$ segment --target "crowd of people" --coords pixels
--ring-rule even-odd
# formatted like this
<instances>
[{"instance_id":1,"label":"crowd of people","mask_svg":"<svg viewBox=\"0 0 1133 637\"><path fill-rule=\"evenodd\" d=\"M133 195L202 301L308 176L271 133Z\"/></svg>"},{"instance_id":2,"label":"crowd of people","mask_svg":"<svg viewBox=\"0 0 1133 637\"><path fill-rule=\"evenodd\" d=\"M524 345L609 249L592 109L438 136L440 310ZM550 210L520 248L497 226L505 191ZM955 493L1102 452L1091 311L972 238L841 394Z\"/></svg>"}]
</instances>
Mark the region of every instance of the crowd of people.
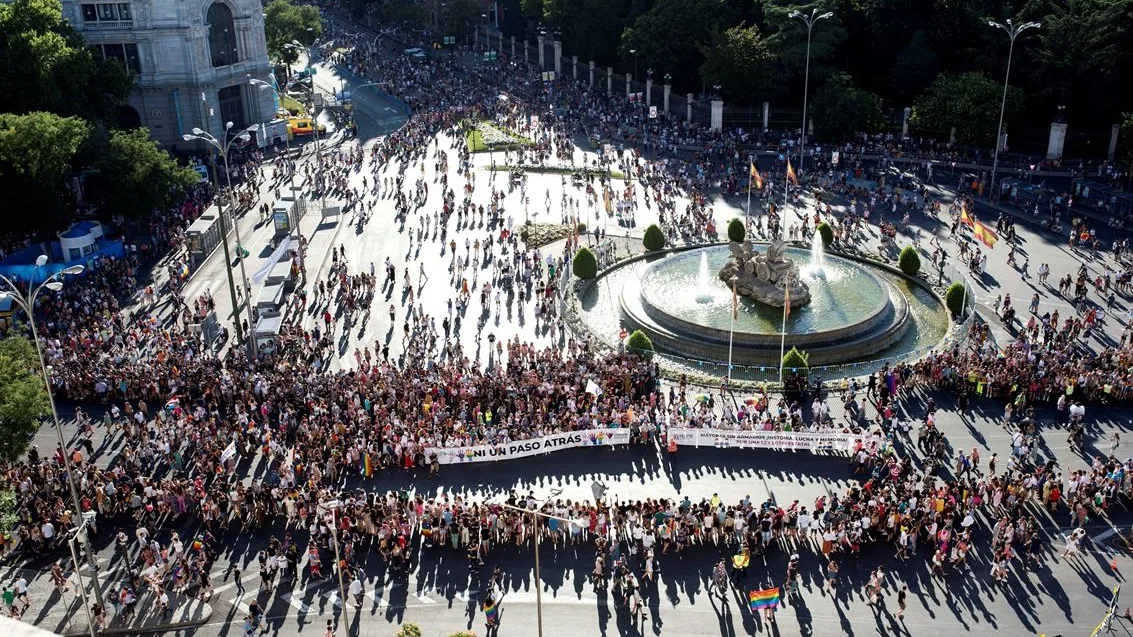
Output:
<instances>
[{"instance_id":1,"label":"crowd of people","mask_svg":"<svg viewBox=\"0 0 1133 637\"><path fill-rule=\"evenodd\" d=\"M99 528L136 527L133 540L117 529L113 535L131 575L110 598L120 612L132 611L144 588L165 613L171 589L208 593L210 568L221 552L213 537L235 525L283 536L260 557L260 576L269 591L277 576L325 578L333 536L318 503L334 497L345 503L336 516L341 565L360 581L364 552L375 547L397 571L412 567L414 549L465 551L474 570L487 562L492 546L538 540L561 546L584 543L595 547L595 585L612 577L628 601L666 557L700 544L734 552L811 548L827 557L828 579L835 582L838 562L872 543L889 543L903 559L924 551L935 573L964 564L979 520L988 526L999 569L1041 554L1034 501L1078 524L1130 490L1130 464L1101 456L1088 468L1068 473L1035 457L1033 407L1051 403L1070 420L1083 405L1129 399L1131 361L1124 343L1093 354L1083 345L1085 317L1038 314L1013 343L997 349L976 324L966 344L893 368L845 391L847 423L834 422L821 387L805 400L761 394L754 402L731 406L723 394L699 401L683 382L663 387L656 362L619 352L602 354L565 328L556 299L576 235L557 255L522 249L505 185L475 172L465 138L468 120L487 120L532 142L500 156L508 165L583 164L571 141L579 134L610 140L633 108L581 83L550 92L512 92L507 100L483 75L466 74L453 60L380 65L387 88L416 109L403 128L372 146L326 153L324 171L287 161L269 173L255 154L236 164L244 209L254 209L261 181L271 189L297 173L316 196L339 196L364 227L377 201L392 200L397 221L418 247L427 242L449 259L450 279L429 284L423 265L416 273L387 259L382 282L375 264L353 263L344 249L333 249L332 266L297 294L297 312L276 351L250 361L237 347L223 360L207 354L200 334L189 328L200 312L179 295L180 276L171 263L167 290L138 286L140 267L183 243L183 230L210 203L211 189L200 186L181 207L153 213L153 239L83 273L80 283L43 296L36 315L56 398L98 409L98 419L76 409L77 434L68 445L1 468L18 495L19 526L3 547L38 555L78 522L63 473L73 466L83 511L97 511ZM406 492L376 493L365 487L373 474L437 466L429 449L507 443L559 432L597 428L629 428L636 444L653 444L671 427L789 430L856 428L862 440L850 457L861 483L813 503L691 498L599 503L557 500L543 504L513 494L502 507L455 495L426 498ZM655 206L669 239L699 243L711 234L713 192L726 172L718 158L735 150L736 141L670 120L651 131L662 147L694 140L708 149L696 159L647 160L631 149L611 149L559 204L562 219L601 219L604 194L628 207ZM906 388L920 385L999 400L1010 407L1004 423L1019 435L1006 462L954 450L955 471L932 405L917 417L921 459L913 451ZM833 174L820 186L855 199L851 212L839 218L827 205L788 223L771 210L749 216L760 232L811 232L821 219L839 223L839 241L856 242L888 207L891 220L915 210L937 210L920 191L865 187ZM391 325L402 322L401 357L382 347L356 347L350 368L330 365L342 334L400 282L404 301L389 307ZM534 312L546 342L494 335L487 317L513 307ZM462 308L480 297L475 329L488 344L488 367L460 347ZM446 316L432 316L413 300L428 286L451 298ZM189 517L204 524L200 537L182 538L160 529ZM479 181L487 181L489 206L472 201ZM536 509L552 516L534 538ZM267 467L262 480L246 475L255 462ZM614 170L636 178L618 185ZM101 427L106 442L91 443Z\"/></svg>"}]
</instances>

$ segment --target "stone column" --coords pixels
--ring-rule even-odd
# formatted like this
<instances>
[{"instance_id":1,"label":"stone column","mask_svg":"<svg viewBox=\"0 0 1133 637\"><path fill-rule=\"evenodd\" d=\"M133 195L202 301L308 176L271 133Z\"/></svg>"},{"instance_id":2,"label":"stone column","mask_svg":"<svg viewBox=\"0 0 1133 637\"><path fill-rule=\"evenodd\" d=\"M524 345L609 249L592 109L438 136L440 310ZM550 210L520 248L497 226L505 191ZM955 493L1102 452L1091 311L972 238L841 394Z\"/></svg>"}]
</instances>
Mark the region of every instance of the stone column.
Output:
<instances>
[{"instance_id":1,"label":"stone column","mask_svg":"<svg viewBox=\"0 0 1133 637\"><path fill-rule=\"evenodd\" d=\"M524 45L524 54L525 63L529 63L529 42L525 40Z\"/></svg>"},{"instance_id":2,"label":"stone column","mask_svg":"<svg viewBox=\"0 0 1133 637\"><path fill-rule=\"evenodd\" d=\"M612 89L613 67L607 67L607 91L608 95L612 96Z\"/></svg>"},{"instance_id":3,"label":"stone column","mask_svg":"<svg viewBox=\"0 0 1133 637\"><path fill-rule=\"evenodd\" d=\"M956 142L956 128L954 125L950 130L949 145L954 145Z\"/></svg>"},{"instance_id":4,"label":"stone column","mask_svg":"<svg viewBox=\"0 0 1133 637\"><path fill-rule=\"evenodd\" d=\"M1068 124L1055 122L1051 124L1047 153L1046 155L1047 159L1056 160L1062 158L1065 143Z\"/></svg>"},{"instance_id":5,"label":"stone column","mask_svg":"<svg viewBox=\"0 0 1133 637\"><path fill-rule=\"evenodd\" d=\"M474 31L474 49L478 49L479 47L479 27L477 27Z\"/></svg>"},{"instance_id":6,"label":"stone column","mask_svg":"<svg viewBox=\"0 0 1133 637\"><path fill-rule=\"evenodd\" d=\"M626 93L627 101L631 93L631 80L632 76L629 72L625 74L626 84Z\"/></svg>"},{"instance_id":7,"label":"stone column","mask_svg":"<svg viewBox=\"0 0 1133 637\"><path fill-rule=\"evenodd\" d=\"M686 122L691 123L693 118L693 94L689 92L686 96Z\"/></svg>"},{"instance_id":8,"label":"stone column","mask_svg":"<svg viewBox=\"0 0 1133 637\"><path fill-rule=\"evenodd\" d=\"M554 66L556 74L556 78L560 77L562 73L561 69L562 57L562 42L557 40L553 41L554 53Z\"/></svg>"},{"instance_id":9,"label":"stone column","mask_svg":"<svg viewBox=\"0 0 1133 637\"><path fill-rule=\"evenodd\" d=\"M511 57L513 61L516 59L516 37L511 35Z\"/></svg>"},{"instance_id":10,"label":"stone column","mask_svg":"<svg viewBox=\"0 0 1133 637\"><path fill-rule=\"evenodd\" d=\"M1116 151L1121 125L1115 123L1111 128L1111 135L1107 155L1109 161L1113 161L1115 158Z\"/></svg>"},{"instance_id":11,"label":"stone column","mask_svg":"<svg viewBox=\"0 0 1133 637\"><path fill-rule=\"evenodd\" d=\"M538 49L538 58L540 70L545 70L545 38L542 34L537 37Z\"/></svg>"},{"instance_id":12,"label":"stone column","mask_svg":"<svg viewBox=\"0 0 1133 637\"><path fill-rule=\"evenodd\" d=\"M647 78L646 85L645 100L646 108L652 106L652 101L651 101L653 82L652 78Z\"/></svg>"},{"instance_id":13,"label":"stone column","mask_svg":"<svg viewBox=\"0 0 1133 637\"><path fill-rule=\"evenodd\" d=\"M572 55L572 75L574 80L577 80L578 68L578 55Z\"/></svg>"},{"instance_id":14,"label":"stone column","mask_svg":"<svg viewBox=\"0 0 1133 637\"><path fill-rule=\"evenodd\" d=\"M710 127L712 131L722 131L723 101L719 99L714 99L711 103L711 118Z\"/></svg>"},{"instance_id":15,"label":"stone column","mask_svg":"<svg viewBox=\"0 0 1133 637\"><path fill-rule=\"evenodd\" d=\"M908 136L908 129L909 121L911 114L911 107L905 107L903 111L902 138L907 140Z\"/></svg>"},{"instance_id":16,"label":"stone column","mask_svg":"<svg viewBox=\"0 0 1133 637\"><path fill-rule=\"evenodd\" d=\"M763 102L762 109L762 130L765 132L769 129L769 102Z\"/></svg>"},{"instance_id":17,"label":"stone column","mask_svg":"<svg viewBox=\"0 0 1133 637\"><path fill-rule=\"evenodd\" d=\"M670 108L670 104L671 84L667 83L663 85L663 110L666 115L669 113Z\"/></svg>"},{"instance_id":18,"label":"stone column","mask_svg":"<svg viewBox=\"0 0 1133 637\"><path fill-rule=\"evenodd\" d=\"M593 60L589 62L589 83L592 88L595 81L595 63Z\"/></svg>"}]
</instances>

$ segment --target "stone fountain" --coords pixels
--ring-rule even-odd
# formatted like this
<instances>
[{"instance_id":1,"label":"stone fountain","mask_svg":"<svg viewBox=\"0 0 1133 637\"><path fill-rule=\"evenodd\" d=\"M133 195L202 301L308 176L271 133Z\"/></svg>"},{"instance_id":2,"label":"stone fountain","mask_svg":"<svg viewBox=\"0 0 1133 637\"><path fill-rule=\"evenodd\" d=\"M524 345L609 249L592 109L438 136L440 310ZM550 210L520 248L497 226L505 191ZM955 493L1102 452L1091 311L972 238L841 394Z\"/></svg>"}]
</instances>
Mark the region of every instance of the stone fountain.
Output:
<instances>
[{"instance_id":1,"label":"stone fountain","mask_svg":"<svg viewBox=\"0 0 1133 637\"><path fill-rule=\"evenodd\" d=\"M811 300L810 288L799 278L799 269L792 260L784 255L785 243L780 240L773 240L765 253L756 251L750 241L728 244L733 258L719 272L718 277L731 288L733 276L737 278L735 286L738 295L769 306L780 307L785 306L788 289L791 308L795 308L808 304Z\"/></svg>"}]
</instances>

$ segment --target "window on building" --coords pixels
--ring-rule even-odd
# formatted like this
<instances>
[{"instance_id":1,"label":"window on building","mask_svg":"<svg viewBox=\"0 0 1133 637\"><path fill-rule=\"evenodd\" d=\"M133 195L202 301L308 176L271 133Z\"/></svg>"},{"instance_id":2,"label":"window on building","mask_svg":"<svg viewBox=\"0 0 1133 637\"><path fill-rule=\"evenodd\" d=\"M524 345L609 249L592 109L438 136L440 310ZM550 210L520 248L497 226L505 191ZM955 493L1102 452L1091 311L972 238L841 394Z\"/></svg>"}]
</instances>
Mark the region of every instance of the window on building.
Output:
<instances>
[{"instance_id":1,"label":"window on building","mask_svg":"<svg viewBox=\"0 0 1133 637\"><path fill-rule=\"evenodd\" d=\"M92 3L80 5L84 23L93 23L99 27L114 27L120 23L132 21L132 12L130 3Z\"/></svg>"},{"instance_id":2,"label":"window on building","mask_svg":"<svg viewBox=\"0 0 1133 637\"><path fill-rule=\"evenodd\" d=\"M136 43L110 43L108 44L95 45L90 48L105 59L110 59L115 60L124 65L127 70L135 74L141 74L141 69L139 51Z\"/></svg>"},{"instance_id":3,"label":"window on building","mask_svg":"<svg viewBox=\"0 0 1133 637\"><path fill-rule=\"evenodd\" d=\"M214 2L207 11L207 19L210 54L212 66L217 67L231 65L239 60L236 36L231 8L220 2Z\"/></svg>"}]
</instances>

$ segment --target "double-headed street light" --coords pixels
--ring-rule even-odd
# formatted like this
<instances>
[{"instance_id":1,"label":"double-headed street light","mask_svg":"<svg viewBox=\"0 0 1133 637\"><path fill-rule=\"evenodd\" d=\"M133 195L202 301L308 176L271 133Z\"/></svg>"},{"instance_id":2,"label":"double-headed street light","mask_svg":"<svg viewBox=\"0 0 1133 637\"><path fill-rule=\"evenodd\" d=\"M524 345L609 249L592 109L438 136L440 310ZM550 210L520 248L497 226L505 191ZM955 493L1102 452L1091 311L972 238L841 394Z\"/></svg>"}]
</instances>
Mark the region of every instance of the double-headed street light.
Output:
<instances>
[{"instance_id":1,"label":"double-headed street light","mask_svg":"<svg viewBox=\"0 0 1133 637\"><path fill-rule=\"evenodd\" d=\"M67 267L50 275L37 285L29 283L26 294L9 278L0 273L0 279L8 289L0 289L0 300L9 299L27 315L33 341L36 348L37 356L49 400L54 427L61 452L75 515L84 515L74 470L64 437L51 386L51 382L38 333L33 310L36 306L37 296L45 289L54 292L60 291L63 287L62 277L81 274L84 270L82 263ZM98 577L97 563L93 551L88 550L87 554L92 573L91 577L97 603L104 608L101 586ZM41 268L47 264L48 258L45 254L36 259L36 267Z\"/></svg>"},{"instance_id":2,"label":"double-headed street light","mask_svg":"<svg viewBox=\"0 0 1133 637\"><path fill-rule=\"evenodd\" d=\"M300 218L299 214L298 197L294 182L296 170L290 170L290 189L292 197L292 213L291 223L296 244L300 263L300 273L304 281L306 276L305 263L305 251L299 226ZM280 106L278 113L285 113L290 114L284 106L284 97L273 84L256 78L249 77L249 83L260 89L266 89L271 90ZM285 138L286 154L290 160L290 123L288 122Z\"/></svg>"},{"instance_id":3,"label":"double-headed street light","mask_svg":"<svg viewBox=\"0 0 1133 637\"><path fill-rule=\"evenodd\" d=\"M834 16L832 12L826 12L819 14L817 8L811 10L809 16L798 11L793 11L789 14L789 18L802 20L807 25L807 49L804 82L803 114L801 140L800 144L799 173L802 172L805 155L805 145L807 130L807 105L809 78L809 65L812 33L815 22Z\"/></svg>"},{"instance_id":4,"label":"double-headed street light","mask_svg":"<svg viewBox=\"0 0 1133 637\"><path fill-rule=\"evenodd\" d=\"M315 111L314 97L317 89L315 84L313 68L313 51L317 48L318 40L314 41L309 47L305 47L297 39L282 46L287 49L305 52L307 59L306 67L311 84L312 125L318 169L318 173L321 177L323 167L320 144L319 125ZM325 196L320 195L320 214L325 214Z\"/></svg>"},{"instance_id":5,"label":"double-headed street light","mask_svg":"<svg viewBox=\"0 0 1133 637\"><path fill-rule=\"evenodd\" d=\"M995 183L999 156L1002 143L1002 130L1011 64L1014 44L1017 36L1027 29L1041 27L1040 23L1032 21L1014 25L1011 19L1007 19L1004 24L991 20L987 21L989 26L1001 29L1009 36L1010 44L1000 111L999 120L995 142L993 165L990 181L989 196L993 196L995 191Z\"/></svg>"},{"instance_id":6,"label":"double-headed street light","mask_svg":"<svg viewBox=\"0 0 1133 637\"><path fill-rule=\"evenodd\" d=\"M220 154L225 168L228 188L228 195L232 196L231 176L228 161L228 153L232 144L238 140L247 140L257 127L251 126L234 135L229 134L234 125L230 120L225 125L227 141L223 143L210 133L199 128L193 128L192 133L182 135L185 141L202 141ZM242 337L238 312L238 302L231 270L231 260L227 240L227 228L223 226L225 219L223 204L225 198L221 193L217 200L222 226L222 241L233 309L233 314L237 340ZM256 358L255 328L252 310L251 287L247 276L244 256L240 255L240 268L245 294L245 307L248 324L247 347L250 358ZM243 248L238 222L234 210L231 223L235 229L236 239L238 248ZM219 195L220 185L216 175L216 166L213 162L213 175L214 183Z\"/></svg>"},{"instance_id":7,"label":"double-headed street light","mask_svg":"<svg viewBox=\"0 0 1133 637\"><path fill-rule=\"evenodd\" d=\"M346 617L348 600L345 586L338 539L337 518L337 511L341 505L340 500L334 499L332 500L326 500L318 502L318 507L323 510L329 512L332 532L332 540L335 557L335 570L337 571L338 583L344 622Z\"/></svg>"}]
</instances>

